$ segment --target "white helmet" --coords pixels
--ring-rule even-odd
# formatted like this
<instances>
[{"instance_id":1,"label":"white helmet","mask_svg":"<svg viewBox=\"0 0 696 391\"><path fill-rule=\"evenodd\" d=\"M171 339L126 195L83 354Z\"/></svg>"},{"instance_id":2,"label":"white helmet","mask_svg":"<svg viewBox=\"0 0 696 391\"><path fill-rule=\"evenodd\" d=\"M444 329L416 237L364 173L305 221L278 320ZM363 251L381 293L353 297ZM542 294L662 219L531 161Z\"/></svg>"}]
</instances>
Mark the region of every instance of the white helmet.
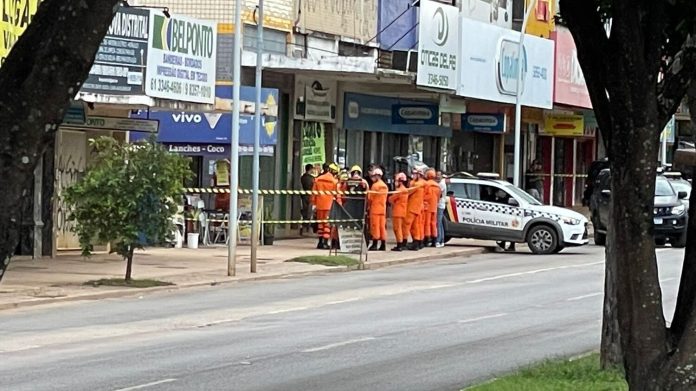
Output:
<instances>
[{"instance_id":1,"label":"white helmet","mask_svg":"<svg viewBox=\"0 0 696 391\"><path fill-rule=\"evenodd\" d=\"M372 172L371 174L374 175L383 176L383 171L379 168L375 168Z\"/></svg>"}]
</instances>

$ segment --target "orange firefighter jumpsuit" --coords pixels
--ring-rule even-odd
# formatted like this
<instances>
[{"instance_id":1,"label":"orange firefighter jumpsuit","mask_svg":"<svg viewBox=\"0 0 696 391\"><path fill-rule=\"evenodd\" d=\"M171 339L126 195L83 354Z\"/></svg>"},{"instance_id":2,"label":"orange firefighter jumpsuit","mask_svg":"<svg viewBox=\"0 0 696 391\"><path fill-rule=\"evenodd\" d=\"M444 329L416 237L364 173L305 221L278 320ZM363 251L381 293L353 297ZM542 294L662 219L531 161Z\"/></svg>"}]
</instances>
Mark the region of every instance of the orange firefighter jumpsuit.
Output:
<instances>
[{"instance_id":1,"label":"orange firefighter jumpsuit","mask_svg":"<svg viewBox=\"0 0 696 391\"><path fill-rule=\"evenodd\" d=\"M408 233L404 231L404 220L407 216L408 196L408 189L400 182L396 189L396 192L389 196L389 202L392 206L392 210L393 228L397 243L400 244L407 239Z\"/></svg>"},{"instance_id":2,"label":"orange firefighter jumpsuit","mask_svg":"<svg viewBox=\"0 0 696 391\"><path fill-rule=\"evenodd\" d=\"M329 219L330 211L334 201L334 194L313 194L310 201L316 208L316 212L317 220L325 220ZM337 187L337 181L330 172L326 172L315 179L313 187L313 191L320 191L335 192ZM331 235L331 231L330 224L320 222L318 225L318 235L320 239L330 239Z\"/></svg>"},{"instance_id":3,"label":"orange firefighter jumpsuit","mask_svg":"<svg viewBox=\"0 0 696 391\"><path fill-rule=\"evenodd\" d=\"M368 207L370 231L371 238L375 241L386 241L386 206L388 195L388 186L380 179L373 183L368 196Z\"/></svg>"},{"instance_id":4,"label":"orange firefighter jumpsuit","mask_svg":"<svg viewBox=\"0 0 696 391\"><path fill-rule=\"evenodd\" d=\"M436 218L437 214L438 203L440 196L440 188L437 182L432 179L430 179L425 182L425 193L424 230L424 237L431 240L437 237L437 222Z\"/></svg>"},{"instance_id":5,"label":"orange firefighter jumpsuit","mask_svg":"<svg viewBox=\"0 0 696 391\"><path fill-rule=\"evenodd\" d=\"M422 226L423 225L419 224L423 208L424 198L424 186L425 182L421 178L411 181L407 205L408 214L404 220L404 235L410 234L413 241L418 241L423 239Z\"/></svg>"}]
</instances>

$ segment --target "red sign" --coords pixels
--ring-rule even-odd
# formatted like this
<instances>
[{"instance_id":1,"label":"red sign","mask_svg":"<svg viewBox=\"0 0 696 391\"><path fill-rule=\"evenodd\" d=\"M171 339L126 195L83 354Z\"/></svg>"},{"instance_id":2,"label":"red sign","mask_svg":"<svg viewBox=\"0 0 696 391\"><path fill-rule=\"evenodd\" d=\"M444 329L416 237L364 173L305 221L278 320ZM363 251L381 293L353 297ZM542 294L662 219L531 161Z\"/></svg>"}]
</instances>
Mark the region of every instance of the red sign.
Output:
<instances>
[{"instance_id":1,"label":"red sign","mask_svg":"<svg viewBox=\"0 0 696 391\"><path fill-rule=\"evenodd\" d=\"M592 108L590 97L580 65L577 56L577 50L572 35L568 29L557 25L557 29L552 35L555 42L555 52L556 76L554 92L554 102L575 107L588 108Z\"/></svg>"}]
</instances>

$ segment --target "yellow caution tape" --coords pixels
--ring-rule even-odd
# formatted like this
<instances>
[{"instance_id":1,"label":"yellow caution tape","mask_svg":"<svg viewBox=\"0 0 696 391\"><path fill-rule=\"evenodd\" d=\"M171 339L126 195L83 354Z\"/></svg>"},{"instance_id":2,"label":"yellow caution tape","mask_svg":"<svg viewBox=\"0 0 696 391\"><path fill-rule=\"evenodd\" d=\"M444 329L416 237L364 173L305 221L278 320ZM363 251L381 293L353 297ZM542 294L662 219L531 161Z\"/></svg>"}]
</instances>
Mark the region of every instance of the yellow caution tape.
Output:
<instances>
[{"instance_id":1,"label":"yellow caution tape","mask_svg":"<svg viewBox=\"0 0 696 391\"><path fill-rule=\"evenodd\" d=\"M369 192L361 191L316 191L294 190L259 190L259 194L264 195L365 195ZM230 190L226 188L184 188L185 193L229 194ZM248 189L239 189L236 191L240 194L253 194L253 191Z\"/></svg>"}]
</instances>

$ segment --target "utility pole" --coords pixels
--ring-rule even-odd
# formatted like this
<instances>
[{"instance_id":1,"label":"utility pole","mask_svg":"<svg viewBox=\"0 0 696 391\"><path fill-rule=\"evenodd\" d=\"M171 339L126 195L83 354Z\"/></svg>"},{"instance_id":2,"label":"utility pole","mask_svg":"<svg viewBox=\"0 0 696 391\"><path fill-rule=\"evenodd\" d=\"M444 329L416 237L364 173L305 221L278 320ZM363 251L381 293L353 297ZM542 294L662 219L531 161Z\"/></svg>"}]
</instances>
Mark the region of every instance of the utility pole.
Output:
<instances>
[{"instance_id":1,"label":"utility pole","mask_svg":"<svg viewBox=\"0 0 696 391\"><path fill-rule=\"evenodd\" d=\"M257 256L258 240L260 236L259 211L258 212L259 200L260 139L262 116L262 100L263 44L263 28L264 23L263 0L259 0L257 19L257 42L256 49L257 53L256 60L255 86L256 90L255 113L255 120L253 160L252 203L252 229L250 271L252 273L256 273L257 265Z\"/></svg>"},{"instance_id":2,"label":"utility pole","mask_svg":"<svg viewBox=\"0 0 696 391\"><path fill-rule=\"evenodd\" d=\"M238 213L239 163L239 142L240 120L240 98L241 76L242 24L241 18L242 12L241 0L235 0L235 17L234 21L235 27L233 55L233 106L230 163L230 199L228 233L228 257L227 272L228 276L236 276L236 257L237 243L238 221L237 217Z\"/></svg>"},{"instance_id":3,"label":"utility pole","mask_svg":"<svg viewBox=\"0 0 696 391\"><path fill-rule=\"evenodd\" d=\"M524 46L523 46L526 28L530 17L536 5L537 0L531 0L528 8L525 13L522 26L520 33L520 37L518 45L517 80L516 93L515 116L515 130L514 153L514 163L513 184L518 187L521 187L521 129L521 111L522 107L521 99L523 88L523 65L523 58Z\"/></svg>"}]
</instances>

